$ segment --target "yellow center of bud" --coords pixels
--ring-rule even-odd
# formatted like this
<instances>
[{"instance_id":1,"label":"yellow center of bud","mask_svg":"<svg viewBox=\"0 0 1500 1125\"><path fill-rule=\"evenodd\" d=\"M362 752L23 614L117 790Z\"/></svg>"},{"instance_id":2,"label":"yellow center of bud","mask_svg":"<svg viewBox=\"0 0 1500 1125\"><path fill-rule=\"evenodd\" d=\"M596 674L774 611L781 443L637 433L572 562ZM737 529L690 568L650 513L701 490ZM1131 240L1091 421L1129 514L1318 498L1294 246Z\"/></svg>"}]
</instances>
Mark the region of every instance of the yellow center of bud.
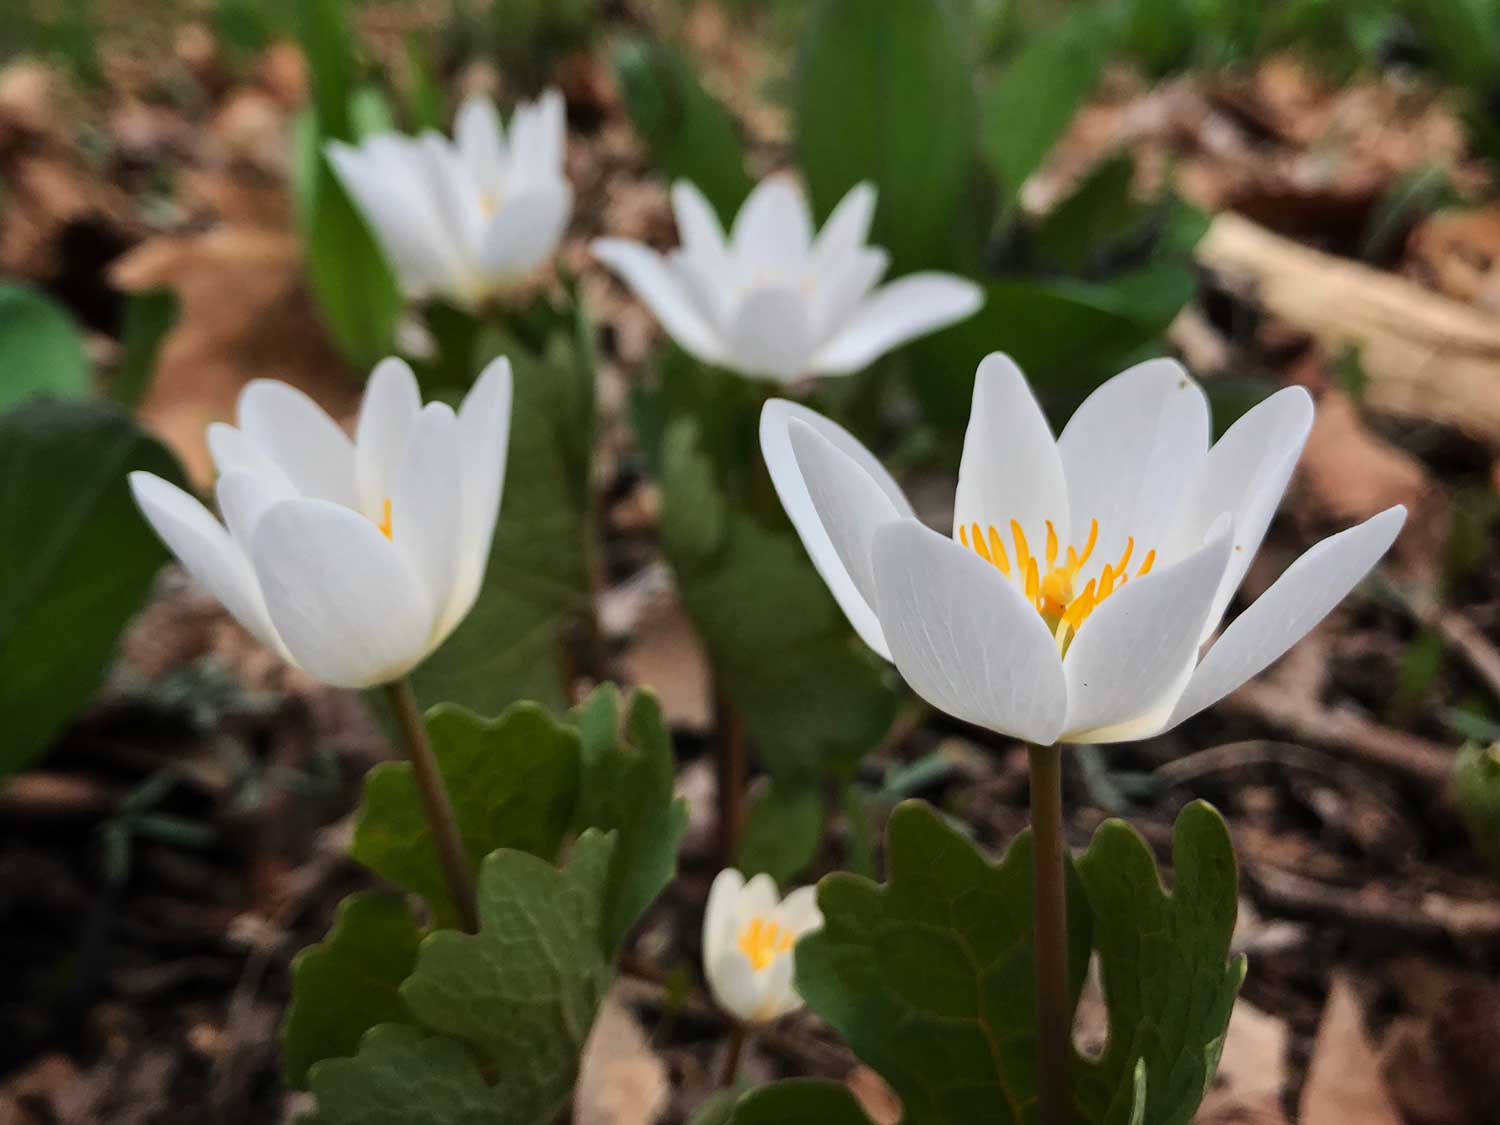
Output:
<instances>
[{"instance_id":1,"label":"yellow center of bud","mask_svg":"<svg viewBox=\"0 0 1500 1125\"><path fill-rule=\"evenodd\" d=\"M485 218L492 218L498 209L499 201L497 193L489 191L483 191L480 196L480 205L482 213Z\"/></svg>"},{"instance_id":2,"label":"yellow center of bud","mask_svg":"<svg viewBox=\"0 0 1500 1125\"><path fill-rule=\"evenodd\" d=\"M1047 536L1044 555L1040 559L1031 553L1023 528L1013 519L1009 526L1015 557L1014 569L1002 535L993 525L983 531L978 523L959 528L959 540L1008 577L1015 576L1022 581L1025 596L1053 630L1059 646L1063 650L1095 609L1129 581L1135 540L1129 537L1119 560L1106 565L1097 577L1089 580L1081 591L1075 590L1077 577L1092 556L1098 541L1099 523L1092 519L1089 536L1081 553L1070 545L1063 557L1054 523L1046 521ZM1140 578L1152 571L1157 555L1153 548L1145 556L1133 575Z\"/></svg>"},{"instance_id":3,"label":"yellow center of bud","mask_svg":"<svg viewBox=\"0 0 1500 1125\"><path fill-rule=\"evenodd\" d=\"M392 502L391 498L385 498L383 505L383 517L377 526L382 534L389 540L393 540L393 517Z\"/></svg>"},{"instance_id":4,"label":"yellow center of bud","mask_svg":"<svg viewBox=\"0 0 1500 1125\"><path fill-rule=\"evenodd\" d=\"M738 947L750 961L754 971L759 972L770 966L778 957L791 951L795 942L792 932L776 923L757 917L742 929L737 940Z\"/></svg>"}]
</instances>

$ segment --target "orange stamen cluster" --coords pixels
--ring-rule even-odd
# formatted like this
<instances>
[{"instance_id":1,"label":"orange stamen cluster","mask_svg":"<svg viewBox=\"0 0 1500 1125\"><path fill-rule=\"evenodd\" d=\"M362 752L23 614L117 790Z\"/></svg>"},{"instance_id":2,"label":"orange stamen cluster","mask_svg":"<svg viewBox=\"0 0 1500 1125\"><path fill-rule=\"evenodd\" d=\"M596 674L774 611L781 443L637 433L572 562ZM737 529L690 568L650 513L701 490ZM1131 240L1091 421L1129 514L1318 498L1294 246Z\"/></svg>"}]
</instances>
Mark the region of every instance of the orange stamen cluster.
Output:
<instances>
[{"instance_id":1,"label":"orange stamen cluster","mask_svg":"<svg viewBox=\"0 0 1500 1125\"><path fill-rule=\"evenodd\" d=\"M1059 536L1052 521L1046 521L1047 537L1042 558L1032 554L1025 533L1017 520L1011 520L1009 527L1015 558L1014 568L1001 533L992 525L983 530L977 522L959 529L959 540L1008 577L1020 579L1026 597L1054 630L1059 646L1063 646L1100 604L1132 578L1129 568L1135 549L1135 539L1129 537L1119 560L1109 564L1080 591L1075 592L1075 581L1097 546L1099 527L1097 519L1091 521L1089 536L1081 553L1070 545L1061 564ZM1156 550L1149 550L1133 577L1144 577L1156 564Z\"/></svg>"},{"instance_id":2,"label":"orange stamen cluster","mask_svg":"<svg viewBox=\"0 0 1500 1125\"><path fill-rule=\"evenodd\" d=\"M393 537L393 514L392 501L389 497L384 500L382 519L377 526L380 532L390 541Z\"/></svg>"},{"instance_id":3,"label":"orange stamen cluster","mask_svg":"<svg viewBox=\"0 0 1500 1125\"><path fill-rule=\"evenodd\" d=\"M759 972L770 966L779 956L791 951L795 941L792 932L775 922L768 922L757 916L741 931L737 942L738 948L746 955L755 971Z\"/></svg>"}]
</instances>

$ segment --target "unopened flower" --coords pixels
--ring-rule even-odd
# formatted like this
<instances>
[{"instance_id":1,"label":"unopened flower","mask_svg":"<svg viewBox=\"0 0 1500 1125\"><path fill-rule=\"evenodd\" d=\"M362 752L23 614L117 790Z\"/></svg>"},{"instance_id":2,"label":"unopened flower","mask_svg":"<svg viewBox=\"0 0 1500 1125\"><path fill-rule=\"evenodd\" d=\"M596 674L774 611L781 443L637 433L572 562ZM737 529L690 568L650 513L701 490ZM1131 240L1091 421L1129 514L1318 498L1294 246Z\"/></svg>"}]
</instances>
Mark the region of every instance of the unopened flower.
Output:
<instances>
[{"instance_id":1,"label":"unopened flower","mask_svg":"<svg viewBox=\"0 0 1500 1125\"><path fill-rule=\"evenodd\" d=\"M1314 414L1311 399L1301 387L1281 390L1238 419L1211 448L1207 397L1179 365L1166 359L1143 363L1106 382L1085 401L1056 440L1017 366L997 353L980 364L962 457L952 537L924 528L893 480L863 446L836 424L796 404L773 400L762 413L761 444L780 497L818 569L864 641L896 665L918 695L950 715L1032 743L1124 741L1158 734L1214 703L1276 660L1333 608L1387 551L1405 520L1400 505L1314 545L1230 625L1200 659L1263 538L1306 440Z\"/></svg>"},{"instance_id":2,"label":"unopened flower","mask_svg":"<svg viewBox=\"0 0 1500 1125\"><path fill-rule=\"evenodd\" d=\"M856 372L899 345L968 317L982 305L982 289L961 277L935 272L915 273L876 288L889 265L886 251L866 244L877 196L871 184L851 188L816 237L807 201L785 177L762 180L742 206L727 238L709 203L693 184L681 180L672 188L672 203L682 246L666 257L637 242L608 238L593 243L595 255L625 280L679 345L700 360L750 376L788 383L808 375L838 375Z\"/></svg>"},{"instance_id":3,"label":"unopened flower","mask_svg":"<svg viewBox=\"0 0 1500 1125\"><path fill-rule=\"evenodd\" d=\"M209 445L218 470L217 496L222 524L193 496L151 473L132 472L130 486L143 514L184 567L263 643L316 678L339 687L364 688L400 678L440 645L471 609L480 591L500 504L511 413L511 375L508 361L498 358L482 372L457 412L444 403L422 404L415 376L403 361L388 358L370 375L353 440L304 393L286 384L260 379L246 386L238 403L238 428L218 423L209 428Z\"/></svg>"},{"instance_id":4,"label":"unopened flower","mask_svg":"<svg viewBox=\"0 0 1500 1125\"><path fill-rule=\"evenodd\" d=\"M566 135L563 98L550 90L536 102L517 106L507 135L493 102L479 95L466 100L458 112L452 141L431 130L416 138L393 133L372 136L357 146L335 141L327 146L332 165L371 227L409 297L439 297L470 308L537 270L554 252L572 211L572 191L563 171Z\"/></svg>"},{"instance_id":5,"label":"unopened flower","mask_svg":"<svg viewBox=\"0 0 1500 1125\"><path fill-rule=\"evenodd\" d=\"M795 946L800 937L823 926L813 887L801 887L779 900L775 882L766 874L756 875L747 882L739 871L725 868L714 880L706 905L703 933L703 955L706 978L717 1003L738 1020L749 1023L767 1023L803 1005L793 985Z\"/></svg>"}]
</instances>

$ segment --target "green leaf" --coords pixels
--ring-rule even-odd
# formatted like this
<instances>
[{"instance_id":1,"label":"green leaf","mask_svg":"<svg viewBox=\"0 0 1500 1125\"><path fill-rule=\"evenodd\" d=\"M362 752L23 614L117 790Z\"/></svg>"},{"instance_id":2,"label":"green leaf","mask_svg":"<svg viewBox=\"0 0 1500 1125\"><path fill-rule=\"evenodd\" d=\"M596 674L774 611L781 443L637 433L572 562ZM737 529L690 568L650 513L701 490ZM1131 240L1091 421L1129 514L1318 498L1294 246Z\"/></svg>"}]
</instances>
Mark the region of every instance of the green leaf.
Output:
<instances>
[{"instance_id":1,"label":"green leaf","mask_svg":"<svg viewBox=\"0 0 1500 1125\"><path fill-rule=\"evenodd\" d=\"M575 1082L579 1057L611 977L603 951L601 913L613 845L612 836L589 830L578 839L567 869L558 869L526 853L500 849L485 861L479 880L480 933L471 935L444 930L433 934L421 945L416 970L400 990L408 1008L423 1024L469 1045L484 1060L501 1113L496 1120L515 1125L536 1125L550 1121L564 1103Z\"/></svg>"},{"instance_id":2,"label":"green leaf","mask_svg":"<svg viewBox=\"0 0 1500 1125\"><path fill-rule=\"evenodd\" d=\"M374 84L366 83L357 87L350 96L349 113L351 128L357 140L362 141L373 136L397 131L394 110L383 89Z\"/></svg>"},{"instance_id":3,"label":"green leaf","mask_svg":"<svg viewBox=\"0 0 1500 1125\"><path fill-rule=\"evenodd\" d=\"M303 114L296 125L297 213L310 285L324 321L344 354L360 370L368 370L393 351L395 326L403 305L396 279L363 216L358 212L321 149L324 140L331 135L320 132L312 115Z\"/></svg>"},{"instance_id":4,"label":"green leaf","mask_svg":"<svg viewBox=\"0 0 1500 1125\"><path fill-rule=\"evenodd\" d=\"M642 689L633 696L623 730L620 726L620 696L613 684L604 684L571 714L583 745L583 781L575 825L579 831L589 828L613 830L616 836L602 926L605 953L610 956L652 902L676 875L678 846L687 825L687 804L673 797L674 761L670 737L656 696Z\"/></svg>"},{"instance_id":5,"label":"green leaf","mask_svg":"<svg viewBox=\"0 0 1500 1125\"><path fill-rule=\"evenodd\" d=\"M840 1031L863 1061L881 1073L904 1102L906 1125L946 1122L1015 1122L1025 1119L1035 1099L1031 840L1028 833L1017 837L998 864L991 863L925 804L907 801L894 810L888 828L889 882L882 887L860 877L834 873L820 882L819 903L825 918L825 929L800 941L797 950L797 986L811 1008ZM1074 879L1070 899L1070 966L1076 994L1088 960L1091 927L1080 884Z\"/></svg>"},{"instance_id":6,"label":"green leaf","mask_svg":"<svg viewBox=\"0 0 1500 1125\"><path fill-rule=\"evenodd\" d=\"M313 104L320 132L326 138L353 141L355 137L349 110L354 78L352 46L357 41L346 17L346 0L303 0L300 5L298 31L312 81Z\"/></svg>"},{"instance_id":7,"label":"green leaf","mask_svg":"<svg viewBox=\"0 0 1500 1125\"><path fill-rule=\"evenodd\" d=\"M134 506L125 475L141 469L180 483L182 474L174 458L117 407L104 403L44 402L27 403L0 415L0 777L30 761L83 705L107 669L119 633L141 605L167 553Z\"/></svg>"},{"instance_id":8,"label":"green leaf","mask_svg":"<svg viewBox=\"0 0 1500 1125\"><path fill-rule=\"evenodd\" d=\"M826 926L797 945L797 985L810 1007L843 1034L860 1058L881 1073L904 1102L904 1125L1031 1122L1035 1114L1031 838L1024 832L995 865L924 805L912 801L897 807L888 830L889 881L884 887L843 873L824 878L818 895ZM1184 1125L1195 1111L1216 1067L1230 1011L1244 972L1244 958L1227 959L1236 910L1237 876L1227 829L1212 808L1196 802L1181 813L1174 836L1175 891L1166 893L1149 849L1135 832L1118 820L1102 826L1070 879L1070 972L1077 991L1092 945L1097 950L1109 1012L1109 1042L1102 1059L1075 1059L1076 1117L1079 1125Z\"/></svg>"},{"instance_id":9,"label":"green leaf","mask_svg":"<svg viewBox=\"0 0 1500 1125\"><path fill-rule=\"evenodd\" d=\"M748 875L765 871L782 886L812 863L821 839L824 815L824 800L816 785L779 784L773 781L751 804L734 866Z\"/></svg>"},{"instance_id":10,"label":"green leaf","mask_svg":"<svg viewBox=\"0 0 1500 1125\"><path fill-rule=\"evenodd\" d=\"M177 295L172 290L160 289L132 295L127 303L123 336L124 354L110 381L110 396L128 410L137 409L151 387L162 345L179 320L180 305Z\"/></svg>"},{"instance_id":11,"label":"green leaf","mask_svg":"<svg viewBox=\"0 0 1500 1125\"><path fill-rule=\"evenodd\" d=\"M628 38L615 45L613 61L628 110L655 163L669 182L684 178L694 183L715 208L721 221L728 225L752 188L736 123L730 112L702 88L685 56L670 46L640 38Z\"/></svg>"},{"instance_id":12,"label":"green leaf","mask_svg":"<svg viewBox=\"0 0 1500 1125\"><path fill-rule=\"evenodd\" d=\"M90 369L79 330L65 309L39 290L16 282L0 282L0 410L35 397L84 398L90 394Z\"/></svg>"},{"instance_id":13,"label":"green leaf","mask_svg":"<svg viewBox=\"0 0 1500 1125\"><path fill-rule=\"evenodd\" d=\"M810 780L847 772L884 736L895 716L895 699L874 661L861 647L794 535L767 531L750 517L727 507L715 484L711 464L699 447L694 422L681 418L669 427L662 448L663 547L675 571L682 600L708 648L716 678L741 716L763 763L778 780Z\"/></svg>"},{"instance_id":14,"label":"green leaf","mask_svg":"<svg viewBox=\"0 0 1500 1125\"><path fill-rule=\"evenodd\" d=\"M538 1125L540 1119L528 1120L508 1116L486 1083L472 1056L461 1044L406 1026L386 1023L367 1033L355 1058L334 1058L319 1063L312 1069L310 1083L319 1101L315 1125L509 1125Z\"/></svg>"},{"instance_id":15,"label":"green leaf","mask_svg":"<svg viewBox=\"0 0 1500 1125\"><path fill-rule=\"evenodd\" d=\"M1455 760L1453 779L1454 801L1461 821L1476 851L1491 869L1500 875L1500 744L1485 746L1471 743L1461 748Z\"/></svg>"},{"instance_id":16,"label":"green leaf","mask_svg":"<svg viewBox=\"0 0 1500 1125\"><path fill-rule=\"evenodd\" d=\"M999 76L985 90L981 104L981 143L990 168L1000 185L1002 204L1009 205L1017 201L1022 186L1056 144L1095 85L1114 41L1101 9L1086 8L1058 22L1055 26L1030 33L1019 51L1001 65Z\"/></svg>"},{"instance_id":17,"label":"green leaf","mask_svg":"<svg viewBox=\"0 0 1500 1125\"><path fill-rule=\"evenodd\" d=\"M701 1104L689 1119L688 1125L727 1125L733 1117L740 1094L736 1089L721 1089L712 1095Z\"/></svg>"},{"instance_id":18,"label":"green leaf","mask_svg":"<svg viewBox=\"0 0 1500 1125\"><path fill-rule=\"evenodd\" d=\"M593 552L594 504L590 479L594 429L594 370L589 320L581 304L574 304L566 320L552 326L537 351L512 336L493 335L483 343L472 367L475 375L487 359L503 353L511 359L514 377L514 401L504 498L483 586L474 609L444 645L415 671L412 683L424 704L449 699L485 713L495 713L518 699L534 699L559 712L568 706L573 673L569 647L573 632L592 615L591 573Z\"/></svg>"},{"instance_id":19,"label":"green leaf","mask_svg":"<svg viewBox=\"0 0 1500 1125\"><path fill-rule=\"evenodd\" d=\"M974 208L973 183L977 162L975 95L968 58L952 6L927 0L821 0L810 13L803 40L795 102L797 146L816 214L823 219L853 185L870 180L880 192L871 241L890 250L895 275L921 268L977 264L981 235Z\"/></svg>"},{"instance_id":20,"label":"green leaf","mask_svg":"<svg viewBox=\"0 0 1500 1125\"><path fill-rule=\"evenodd\" d=\"M840 1083L816 1079L792 1079L751 1091L742 1096L734 1108L732 1125L869 1125L869 1119L850 1090Z\"/></svg>"},{"instance_id":21,"label":"green leaf","mask_svg":"<svg viewBox=\"0 0 1500 1125\"><path fill-rule=\"evenodd\" d=\"M1191 1120L1216 1070L1228 1020L1247 965L1243 956L1228 958L1237 909L1237 867L1227 825L1212 807L1201 801L1186 806L1174 828L1172 893L1165 891L1152 852L1136 831L1120 820L1102 824L1077 867L1095 920L1095 939L1109 1014L1108 1047L1097 1064L1082 1064L1075 1085L1079 1115L1089 1123L1130 1123L1141 1064L1146 1080L1145 1118L1155 1125L1184 1125Z\"/></svg>"},{"instance_id":22,"label":"green leaf","mask_svg":"<svg viewBox=\"0 0 1500 1125\"><path fill-rule=\"evenodd\" d=\"M467 853L475 865L498 847L518 849L552 862L571 823L579 792L580 754L577 732L555 721L537 704L517 703L495 720L487 720L452 704L437 705L427 715L426 724L435 757L450 794ZM351 850L352 857L393 884L423 896L433 908L441 926L456 926L458 915L451 901L409 762L387 762L370 771Z\"/></svg>"},{"instance_id":23,"label":"green leaf","mask_svg":"<svg viewBox=\"0 0 1500 1125\"><path fill-rule=\"evenodd\" d=\"M399 984L413 971L421 934L402 895L368 892L350 896L341 903L333 926L322 942L300 951L292 965L292 999L281 1028L283 1071L287 1085L300 1088L306 1084L308 1068L323 1059L355 1055L364 1032L384 1022L409 1022L410 1018L398 995Z\"/></svg>"}]
</instances>

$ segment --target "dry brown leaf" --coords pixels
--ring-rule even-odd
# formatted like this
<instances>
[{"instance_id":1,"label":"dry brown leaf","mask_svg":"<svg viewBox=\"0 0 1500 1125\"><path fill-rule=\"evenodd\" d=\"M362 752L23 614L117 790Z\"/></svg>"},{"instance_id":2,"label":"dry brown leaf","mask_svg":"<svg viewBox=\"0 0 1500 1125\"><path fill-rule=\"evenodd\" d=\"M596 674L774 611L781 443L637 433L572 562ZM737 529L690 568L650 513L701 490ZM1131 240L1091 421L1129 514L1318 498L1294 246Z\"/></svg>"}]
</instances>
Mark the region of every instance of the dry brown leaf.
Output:
<instances>
[{"instance_id":1,"label":"dry brown leaf","mask_svg":"<svg viewBox=\"0 0 1500 1125\"><path fill-rule=\"evenodd\" d=\"M1365 1030L1361 1003L1347 977L1336 971L1332 979L1301 1100L1299 1118L1303 1125L1403 1125L1383 1082L1379 1060Z\"/></svg>"},{"instance_id":2,"label":"dry brown leaf","mask_svg":"<svg viewBox=\"0 0 1500 1125\"><path fill-rule=\"evenodd\" d=\"M633 1016L613 996L604 1002L583 1053L574 1101L574 1125L651 1125L658 1120L669 1100L670 1089L665 1065L653 1050Z\"/></svg>"},{"instance_id":3,"label":"dry brown leaf","mask_svg":"<svg viewBox=\"0 0 1500 1125\"><path fill-rule=\"evenodd\" d=\"M711 680L707 655L692 624L675 597L649 607L635 623L626 649L621 658L621 666L630 682L653 690L659 698L669 724L676 729L705 731L712 725Z\"/></svg>"},{"instance_id":4,"label":"dry brown leaf","mask_svg":"<svg viewBox=\"0 0 1500 1125\"><path fill-rule=\"evenodd\" d=\"M1286 1061L1289 1033L1284 1021L1240 1000L1235 1006L1227 1029L1224 1049L1214 1083L1206 1095L1195 1120L1200 1125L1287 1125L1280 1101L1286 1082Z\"/></svg>"},{"instance_id":5,"label":"dry brown leaf","mask_svg":"<svg viewBox=\"0 0 1500 1125\"><path fill-rule=\"evenodd\" d=\"M845 1083L874 1125L899 1125L904 1108L899 1098L878 1073L868 1067L858 1066L845 1078Z\"/></svg>"}]
</instances>

